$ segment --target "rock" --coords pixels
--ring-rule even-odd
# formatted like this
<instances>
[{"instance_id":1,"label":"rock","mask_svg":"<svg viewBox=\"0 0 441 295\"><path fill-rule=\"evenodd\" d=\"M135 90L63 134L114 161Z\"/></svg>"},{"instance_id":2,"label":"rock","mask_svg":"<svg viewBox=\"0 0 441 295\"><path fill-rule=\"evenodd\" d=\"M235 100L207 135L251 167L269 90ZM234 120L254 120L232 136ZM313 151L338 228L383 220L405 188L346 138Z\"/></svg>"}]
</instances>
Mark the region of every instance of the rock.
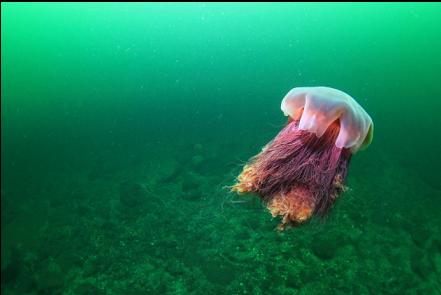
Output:
<instances>
[{"instance_id":1,"label":"rock","mask_svg":"<svg viewBox=\"0 0 441 295\"><path fill-rule=\"evenodd\" d=\"M312 243L311 247L314 254L319 258L323 260L325 260L332 259L335 255L337 251L340 246L339 244L336 236L328 235L327 236L323 236L319 237L318 238L313 240Z\"/></svg>"},{"instance_id":2,"label":"rock","mask_svg":"<svg viewBox=\"0 0 441 295\"><path fill-rule=\"evenodd\" d=\"M425 280L432 274L433 270L433 268L425 252L421 250L417 250L413 252L411 259L411 267L413 271L421 277L421 279Z\"/></svg>"},{"instance_id":3,"label":"rock","mask_svg":"<svg viewBox=\"0 0 441 295\"><path fill-rule=\"evenodd\" d=\"M1 281L2 285L5 284L12 282L16 280L20 273L20 269L18 264L17 264L12 261L7 262L4 267L2 265L1 276Z\"/></svg>"},{"instance_id":4,"label":"rock","mask_svg":"<svg viewBox=\"0 0 441 295\"><path fill-rule=\"evenodd\" d=\"M38 290L43 293L48 294L52 294L59 290L63 287L64 283L64 277L59 266L53 261L48 264L47 269L43 270L36 275L35 279Z\"/></svg>"},{"instance_id":5,"label":"rock","mask_svg":"<svg viewBox=\"0 0 441 295\"><path fill-rule=\"evenodd\" d=\"M411 232L410 233L411 236L413 241L415 244L416 245L421 248L424 248L427 243L430 239L432 235L430 231L426 228L423 226L415 226Z\"/></svg>"},{"instance_id":6,"label":"rock","mask_svg":"<svg viewBox=\"0 0 441 295\"><path fill-rule=\"evenodd\" d=\"M186 173L184 178L183 179L181 189L182 187L182 198L186 200L197 200L201 198L202 194L200 188L201 179L192 173Z\"/></svg>"},{"instance_id":7,"label":"rock","mask_svg":"<svg viewBox=\"0 0 441 295\"><path fill-rule=\"evenodd\" d=\"M123 182L120 186L119 195L121 204L126 207L133 208L140 206L141 206L146 202L147 198L147 192L146 190L141 184L132 182Z\"/></svg>"},{"instance_id":8,"label":"rock","mask_svg":"<svg viewBox=\"0 0 441 295\"><path fill-rule=\"evenodd\" d=\"M198 143L196 144L194 144L193 149L194 151L198 152L202 151L203 147L202 144Z\"/></svg>"},{"instance_id":9,"label":"rock","mask_svg":"<svg viewBox=\"0 0 441 295\"><path fill-rule=\"evenodd\" d=\"M80 284L75 290L75 294L82 295L95 295L105 294L105 292L104 291L99 289L95 286L92 284L88 282L87 282Z\"/></svg>"},{"instance_id":10,"label":"rock","mask_svg":"<svg viewBox=\"0 0 441 295\"><path fill-rule=\"evenodd\" d=\"M200 185L196 180L195 178L188 176L187 178L186 176L182 183L182 191L186 193L196 191L198 190Z\"/></svg>"},{"instance_id":11,"label":"rock","mask_svg":"<svg viewBox=\"0 0 441 295\"><path fill-rule=\"evenodd\" d=\"M182 199L188 200L189 201L193 201L201 199L202 195L197 192L187 192L189 193L185 193L181 195Z\"/></svg>"},{"instance_id":12,"label":"rock","mask_svg":"<svg viewBox=\"0 0 441 295\"><path fill-rule=\"evenodd\" d=\"M22 262L21 255L18 249L14 248L8 248L3 251L3 245L2 248L1 271L1 281L2 285L13 282L18 278L21 272L22 268Z\"/></svg>"},{"instance_id":13,"label":"rock","mask_svg":"<svg viewBox=\"0 0 441 295\"><path fill-rule=\"evenodd\" d=\"M196 155L192 157L191 164L193 167L197 167L201 165L204 161L204 157L203 157L200 155Z\"/></svg>"}]
</instances>

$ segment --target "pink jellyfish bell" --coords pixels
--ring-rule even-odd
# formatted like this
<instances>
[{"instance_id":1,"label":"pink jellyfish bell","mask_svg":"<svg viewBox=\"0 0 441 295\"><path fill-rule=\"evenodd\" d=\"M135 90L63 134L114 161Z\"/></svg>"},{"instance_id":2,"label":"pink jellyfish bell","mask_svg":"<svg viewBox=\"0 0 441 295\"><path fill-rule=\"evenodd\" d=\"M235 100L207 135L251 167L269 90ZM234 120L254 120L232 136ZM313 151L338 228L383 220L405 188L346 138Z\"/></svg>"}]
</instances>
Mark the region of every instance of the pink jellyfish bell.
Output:
<instances>
[{"instance_id":1,"label":"pink jellyfish bell","mask_svg":"<svg viewBox=\"0 0 441 295\"><path fill-rule=\"evenodd\" d=\"M339 90L327 87L299 87L291 90L282 100L281 109L288 118L288 123L276 137L245 165L232 190L239 193L255 193L264 201L273 216L282 216L282 221L278 229L284 229L286 225L297 225L307 220L313 215L322 215L326 214L338 196L345 189L344 185L351 156L359 150L365 148L371 143L373 135L373 123L371 118L361 106L349 95Z\"/></svg>"}]
</instances>

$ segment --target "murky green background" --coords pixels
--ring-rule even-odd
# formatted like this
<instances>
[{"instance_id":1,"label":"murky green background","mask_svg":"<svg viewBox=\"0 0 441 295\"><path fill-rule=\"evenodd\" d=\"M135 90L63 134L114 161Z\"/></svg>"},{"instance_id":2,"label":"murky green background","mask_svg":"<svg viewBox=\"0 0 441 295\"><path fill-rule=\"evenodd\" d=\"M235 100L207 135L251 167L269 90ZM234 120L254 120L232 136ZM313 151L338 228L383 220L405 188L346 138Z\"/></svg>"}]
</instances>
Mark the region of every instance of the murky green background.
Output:
<instances>
[{"instance_id":1,"label":"murky green background","mask_svg":"<svg viewBox=\"0 0 441 295\"><path fill-rule=\"evenodd\" d=\"M2 4L1 9L1 290L7 294L416 294L440 294L441 290L441 138L441 4L411 4L139 4ZM280 233L274 230L277 224L257 198L232 196L224 186L231 185L244 162L279 132L285 119L279 109L283 95L294 86L330 86L350 93L369 112L375 123L375 136L371 147L353 157L348 178L349 191L343 195L325 221L314 220L300 228Z\"/></svg>"}]
</instances>

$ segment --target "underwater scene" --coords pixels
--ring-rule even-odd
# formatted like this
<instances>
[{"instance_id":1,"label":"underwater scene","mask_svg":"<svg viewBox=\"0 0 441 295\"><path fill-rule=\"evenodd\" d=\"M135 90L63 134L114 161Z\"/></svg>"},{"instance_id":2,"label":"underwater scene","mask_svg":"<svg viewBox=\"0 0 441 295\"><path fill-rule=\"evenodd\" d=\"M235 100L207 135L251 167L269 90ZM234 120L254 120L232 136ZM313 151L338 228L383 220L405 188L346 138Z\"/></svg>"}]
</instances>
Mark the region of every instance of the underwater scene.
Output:
<instances>
[{"instance_id":1,"label":"underwater scene","mask_svg":"<svg viewBox=\"0 0 441 295\"><path fill-rule=\"evenodd\" d=\"M441 294L441 3L1 3L1 294Z\"/></svg>"}]
</instances>

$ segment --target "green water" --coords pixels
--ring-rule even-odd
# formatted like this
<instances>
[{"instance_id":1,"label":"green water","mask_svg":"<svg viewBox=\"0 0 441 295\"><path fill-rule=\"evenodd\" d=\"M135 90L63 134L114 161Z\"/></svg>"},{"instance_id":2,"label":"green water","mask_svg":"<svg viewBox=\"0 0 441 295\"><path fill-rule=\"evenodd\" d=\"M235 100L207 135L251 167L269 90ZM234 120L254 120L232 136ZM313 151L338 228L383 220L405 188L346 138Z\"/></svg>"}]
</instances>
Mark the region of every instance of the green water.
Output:
<instances>
[{"instance_id":1,"label":"green water","mask_svg":"<svg viewBox=\"0 0 441 295\"><path fill-rule=\"evenodd\" d=\"M1 292L10 294L441 294L441 135L441 4L51 4L1 4ZM279 232L274 230L279 223L255 197L242 197L229 193L225 187L232 184L243 163L279 132L285 120L280 110L281 97L294 86L331 86L351 94L369 113L376 124L373 145L352 157L347 183L350 189L343 194L325 220L314 220L299 228Z\"/></svg>"}]
</instances>

